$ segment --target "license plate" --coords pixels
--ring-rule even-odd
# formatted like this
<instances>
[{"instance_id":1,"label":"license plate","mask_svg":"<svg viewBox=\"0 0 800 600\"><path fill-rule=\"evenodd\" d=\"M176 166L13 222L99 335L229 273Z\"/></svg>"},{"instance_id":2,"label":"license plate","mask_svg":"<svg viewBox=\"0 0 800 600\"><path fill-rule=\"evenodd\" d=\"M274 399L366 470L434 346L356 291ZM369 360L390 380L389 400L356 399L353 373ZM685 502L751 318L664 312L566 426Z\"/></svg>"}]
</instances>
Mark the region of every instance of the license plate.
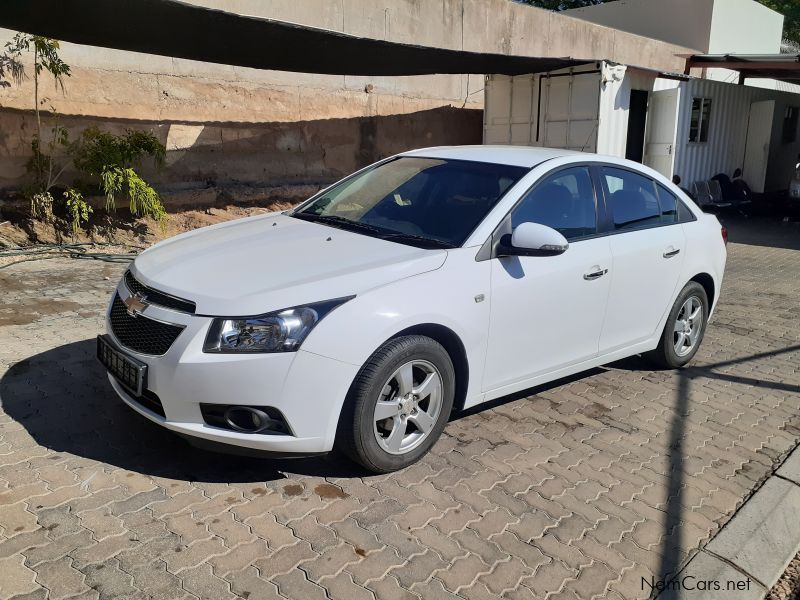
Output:
<instances>
[{"instance_id":1,"label":"license plate","mask_svg":"<svg viewBox=\"0 0 800 600\"><path fill-rule=\"evenodd\" d=\"M106 335L97 335L97 358L112 375L126 388L136 396L140 396L145 388L147 365L127 355L118 349L114 343Z\"/></svg>"}]
</instances>

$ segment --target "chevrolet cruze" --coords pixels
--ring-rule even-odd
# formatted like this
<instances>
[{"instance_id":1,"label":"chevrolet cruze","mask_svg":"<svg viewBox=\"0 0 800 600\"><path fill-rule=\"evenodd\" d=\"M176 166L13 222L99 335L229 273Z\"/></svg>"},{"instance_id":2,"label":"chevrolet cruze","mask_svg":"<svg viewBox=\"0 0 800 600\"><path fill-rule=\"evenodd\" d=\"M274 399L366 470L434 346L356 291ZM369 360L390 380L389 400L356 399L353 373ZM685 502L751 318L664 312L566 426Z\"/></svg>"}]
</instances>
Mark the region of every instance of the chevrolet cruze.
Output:
<instances>
[{"instance_id":1,"label":"chevrolet cruze","mask_svg":"<svg viewBox=\"0 0 800 600\"><path fill-rule=\"evenodd\" d=\"M431 148L393 156L345 178L290 211L247 218L192 231L161 242L139 255L121 279L108 308L107 333L98 338L98 355L118 396L143 416L200 444L292 455L323 453L338 447L371 471L390 472L415 462L436 442L454 409L463 409L634 354L645 354L667 368L681 367L695 355L720 293L726 257L726 232L714 216L701 212L675 185L649 167L616 158L550 149L480 146Z\"/></svg>"}]
</instances>

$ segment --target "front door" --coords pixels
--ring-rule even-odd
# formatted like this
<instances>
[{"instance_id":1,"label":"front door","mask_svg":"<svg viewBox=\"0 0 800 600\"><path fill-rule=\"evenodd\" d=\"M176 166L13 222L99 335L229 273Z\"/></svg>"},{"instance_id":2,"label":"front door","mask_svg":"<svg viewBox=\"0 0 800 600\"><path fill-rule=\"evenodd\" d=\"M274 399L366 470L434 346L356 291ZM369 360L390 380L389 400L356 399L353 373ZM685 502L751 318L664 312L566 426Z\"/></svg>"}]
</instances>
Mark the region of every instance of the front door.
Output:
<instances>
[{"instance_id":1,"label":"front door","mask_svg":"<svg viewBox=\"0 0 800 600\"><path fill-rule=\"evenodd\" d=\"M608 236L612 261L608 305L599 345L601 355L642 342L654 335L662 317L670 307L674 297L685 253L685 239L682 227L676 220L674 214L669 217L662 214L654 181L637 173L613 167L601 167L599 171L613 232Z\"/></svg>"},{"instance_id":2,"label":"front door","mask_svg":"<svg viewBox=\"0 0 800 600\"><path fill-rule=\"evenodd\" d=\"M644 164L656 170L666 177L671 178L673 174L677 133L677 125L680 88L652 92L651 96L644 156Z\"/></svg>"},{"instance_id":3,"label":"front door","mask_svg":"<svg viewBox=\"0 0 800 600\"><path fill-rule=\"evenodd\" d=\"M510 215L510 230L525 222L541 223L560 231L570 242L569 248L562 255L543 257L505 257L492 259L490 328L483 388L488 392L566 367L596 357L609 288L610 251L608 237L597 237L597 209L596 197L589 169L583 166L566 168L547 177L522 199Z\"/></svg>"}]
</instances>

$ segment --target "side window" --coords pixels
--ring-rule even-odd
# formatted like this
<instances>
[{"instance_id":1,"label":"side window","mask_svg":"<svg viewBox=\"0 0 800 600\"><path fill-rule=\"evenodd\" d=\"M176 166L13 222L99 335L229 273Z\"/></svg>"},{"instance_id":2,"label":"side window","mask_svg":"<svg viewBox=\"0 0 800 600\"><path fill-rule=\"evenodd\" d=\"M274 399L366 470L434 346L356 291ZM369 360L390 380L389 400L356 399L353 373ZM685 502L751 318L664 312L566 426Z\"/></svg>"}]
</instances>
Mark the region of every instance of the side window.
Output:
<instances>
[{"instance_id":1,"label":"side window","mask_svg":"<svg viewBox=\"0 0 800 600\"><path fill-rule=\"evenodd\" d=\"M666 224L677 223L684 223L696 219L690 209L675 195L661 184L657 184L658 194L661 210L661 221Z\"/></svg>"},{"instance_id":2,"label":"side window","mask_svg":"<svg viewBox=\"0 0 800 600\"><path fill-rule=\"evenodd\" d=\"M693 98L690 121L689 142L707 142L709 135L709 129L711 117L711 108L712 100L707 98Z\"/></svg>"},{"instance_id":3,"label":"side window","mask_svg":"<svg viewBox=\"0 0 800 600\"><path fill-rule=\"evenodd\" d=\"M627 170L605 167L601 167L601 173L608 193L607 204L610 211L614 227L616 231L651 227L661 223L661 213L655 190L655 183L650 179Z\"/></svg>"},{"instance_id":4,"label":"side window","mask_svg":"<svg viewBox=\"0 0 800 600\"><path fill-rule=\"evenodd\" d=\"M560 171L544 179L530 192L524 197L511 213L512 229L525 222L533 222L549 226L558 231L569 241L595 234L597 230L595 192L588 167L576 167Z\"/></svg>"}]
</instances>

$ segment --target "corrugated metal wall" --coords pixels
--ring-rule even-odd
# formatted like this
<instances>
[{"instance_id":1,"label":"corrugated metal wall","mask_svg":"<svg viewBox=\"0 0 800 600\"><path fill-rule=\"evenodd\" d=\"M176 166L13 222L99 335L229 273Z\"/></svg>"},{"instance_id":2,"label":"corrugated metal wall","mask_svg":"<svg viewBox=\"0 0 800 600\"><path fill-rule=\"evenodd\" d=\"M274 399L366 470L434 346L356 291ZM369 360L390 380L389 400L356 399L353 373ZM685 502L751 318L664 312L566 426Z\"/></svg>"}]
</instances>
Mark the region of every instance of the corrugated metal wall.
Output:
<instances>
[{"instance_id":1,"label":"corrugated metal wall","mask_svg":"<svg viewBox=\"0 0 800 600\"><path fill-rule=\"evenodd\" d=\"M678 119L678 129L674 172L680 176L687 187L694 181L705 180L720 172L730 174L743 163L750 105L763 91L756 88L728 84L706 79L693 79L682 84L682 91ZM688 142L693 98L710 98L712 102L708 138L707 142Z\"/></svg>"}]
</instances>

